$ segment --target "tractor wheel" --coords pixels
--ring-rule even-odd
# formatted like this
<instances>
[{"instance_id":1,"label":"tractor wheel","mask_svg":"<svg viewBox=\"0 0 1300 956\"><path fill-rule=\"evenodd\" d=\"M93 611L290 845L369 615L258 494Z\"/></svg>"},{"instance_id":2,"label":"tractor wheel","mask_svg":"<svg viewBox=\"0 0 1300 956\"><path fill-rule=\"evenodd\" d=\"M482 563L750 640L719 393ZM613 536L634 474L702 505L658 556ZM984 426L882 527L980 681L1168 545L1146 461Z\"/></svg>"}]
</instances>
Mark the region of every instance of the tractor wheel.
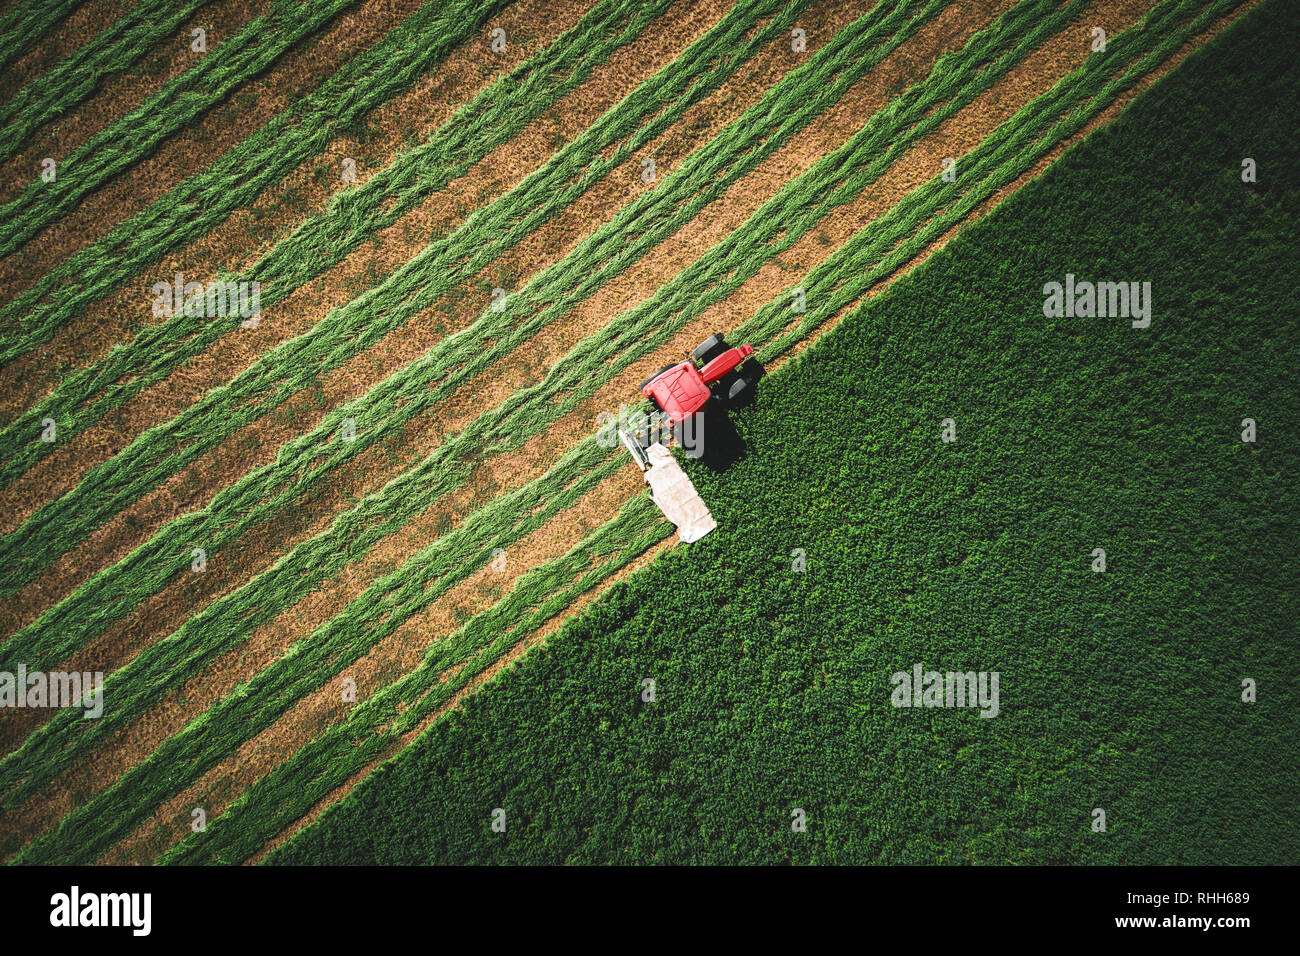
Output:
<instances>
[{"instance_id":1,"label":"tractor wheel","mask_svg":"<svg viewBox=\"0 0 1300 956\"><path fill-rule=\"evenodd\" d=\"M732 407L743 407L752 401L756 390L755 386L765 372L761 364L756 360L752 358L737 370L736 376L729 384L726 392L728 404Z\"/></svg>"},{"instance_id":2,"label":"tractor wheel","mask_svg":"<svg viewBox=\"0 0 1300 956\"><path fill-rule=\"evenodd\" d=\"M675 363L673 363L662 368L646 379L641 385L639 391L643 390L647 385L664 372L674 367Z\"/></svg>"},{"instance_id":3,"label":"tractor wheel","mask_svg":"<svg viewBox=\"0 0 1300 956\"><path fill-rule=\"evenodd\" d=\"M694 359L702 365L706 364L714 358L726 351L728 347L724 340L723 335L716 332L695 348L692 354Z\"/></svg>"}]
</instances>

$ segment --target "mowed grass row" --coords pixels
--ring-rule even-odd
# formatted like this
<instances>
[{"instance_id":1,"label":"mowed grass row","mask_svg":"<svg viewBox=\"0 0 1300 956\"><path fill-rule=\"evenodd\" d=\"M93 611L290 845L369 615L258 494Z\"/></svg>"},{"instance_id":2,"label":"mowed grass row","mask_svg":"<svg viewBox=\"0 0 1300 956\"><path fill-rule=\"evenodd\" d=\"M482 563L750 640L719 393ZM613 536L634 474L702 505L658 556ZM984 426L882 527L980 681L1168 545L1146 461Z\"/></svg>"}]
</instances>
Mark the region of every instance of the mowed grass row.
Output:
<instances>
[{"instance_id":1,"label":"mowed grass row","mask_svg":"<svg viewBox=\"0 0 1300 956\"><path fill-rule=\"evenodd\" d=\"M318 0L306 4L293 0L276 0L270 13L248 23L127 114L60 159L57 179L48 183L35 176L35 181L16 197L0 207L0 256L11 255L33 236L70 211L84 196L138 162L168 137L223 100L240 85L264 71L292 47L326 25L345 9L361 0ZM472 4L457 4L460 16L471 17Z\"/></svg>"},{"instance_id":2,"label":"mowed grass row","mask_svg":"<svg viewBox=\"0 0 1300 956\"><path fill-rule=\"evenodd\" d=\"M68 16L79 4L81 0L21 0L0 17L0 70L5 69L28 52L47 34Z\"/></svg>"},{"instance_id":3,"label":"mowed grass row","mask_svg":"<svg viewBox=\"0 0 1300 956\"><path fill-rule=\"evenodd\" d=\"M230 750L230 735L240 733L249 723L264 720L253 712L265 712L267 695L273 682L266 678L276 670L272 668L241 689L241 693L204 715L202 734L193 733L193 725L169 742L166 757L159 751L145 763L134 769L115 786L121 795L130 792L139 795L161 785L158 768L183 764L194 767L196 776L200 767L209 766ZM1041 143L1034 143L1034 134L1042 134L1040 129L1021 134L1019 141L1031 143L1020 158L1019 164L1008 162L1008 137L1001 137L1002 144L993 158L969 164L974 174L990 169L996 174L986 186L981 198L985 198L1030 166L1043 150ZM389 602L383 602L383 629L393 628L421 606L427 606L415 584L423 585L424 563L413 558L402 570L403 587L416 593L414 600L396 611ZM316 657L326 653L325 646L354 638L365 631L354 619L349 619L341 633L329 634L330 623L310 640L301 644L302 653L311 653ZM1056 97L1045 97L1040 107L1050 122L1054 122L1056 113L1069 104ZM382 598L370 592L354 603L352 613L366 615ZM932 224L925 241L934 241L947 227L943 224ZM89 807L87 813L103 813L104 806L112 806L114 799L107 790L99 810ZM839 261L827 267L837 270L859 267L862 263ZM433 677L449 662L446 658L439 658L439 667L431 672ZM160 758L155 770L149 771L148 766L156 758ZM444 645L438 653L447 651L450 645ZM1097 103L1095 109L1100 110L1104 104ZM901 234L911 234L905 227ZM80 836L70 838L75 844ZM1092 70L1100 69L1094 62ZM180 745L180 750L169 749ZM40 859L36 856L23 859Z\"/></svg>"},{"instance_id":4,"label":"mowed grass row","mask_svg":"<svg viewBox=\"0 0 1300 956\"><path fill-rule=\"evenodd\" d=\"M190 177L94 243L70 257L0 309L0 367L52 338L71 318L170 253L199 238L239 208L249 206L262 191L323 150L336 134L411 85L443 60L452 48L470 39L505 2L497 0L474 11L466 1L442 9L435 2L424 5L372 47L349 60L314 92L302 98L223 154L207 170ZM7 484L50 449L34 449L31 434L7 427L0 438L6 461L0 476ZM49 413L71 437L88 426L69 408L46 404ZM130 126L142 111L148 115L166 88L99 135L112 138L120 125ZM119 377L152 366L146 351L135 353L136 364L119 367ZM63 158L58 180L85 181ZM226 50L233 37L202 59L205 65ZM104 388L113 380L99 377L96 386ZM226 332L238 324L218 322ZM36 182L28 190L55 185ZM96 148L92 139L80 151ZM166 361L165 351L153 361ZM30 425L30 415L18 421ZM189 72L171 82L184 81ZM257 20L244 28L253 31Z\"/></svg>"},{"instance_id":5,"label":"mowed grass row","mask_svg":"<svg viewBox=\"0 0 1300 956\"><path fill-rule=\"evenodd\" d=\"M0 540L0 593L16 593L56 556L71 549L116 513L237 430L272 410L328 372L385 337L454 288L468 282L496 258L542 226L706 96L779 32L778 22L788 22L802 3L757 2L737 7L675 62L639 87L510 192L474 213L453 233L438 237L411 261L355 299L335 309L308 332L280 344L247 369L172 420L149 429L120 454L92 469L73 490L40 508L22 527ZM335 413L324 425L281 452L280 462L328 439L344 415ZM742 39L760 13L770 15L783 12L747 43ZM369 446L377 436L366 435L345 450L352 455ZM49 552L43 557L35 542Z\"/></svg>"},{"instance_id":6,"label":"mowed grass row","mask_svg":"<svg viewBox=\"0 0 1300 956\"><path fill-rule=\"evenodd\" d=\"M1291 382L1300 344L1289 317L1300 275L1289 241L1298 206L1290 106L1300 93L1293 48L1295 5L1265 2L1143 95L1120 118L762 385L757 405L738 416L751 453L722 475L695 472L721 528L702 542L666 555L484 689L267 861L298 864L565 863L1293 863L1300 858L1294 815L1297 708L1285 692L1242 704L1241 676L1278 689L1295 686L1300 670L1287 640L1300 608L1285 571L1297 559L1297 396ZM1154 325L1138 332L1121 319L1043 318L1041 285L1086 261L1155 283ZM893 710L889 675L919 662L940 670L1000 670L1002 712L990 721L963 710ZM1245 150L1278 175L1243 185L1238 161ZM1262 424L1256 445L1241 442L1237 422L1247 410ZM955 446L939 442L939 419L953 414L960 425ZM1104 544L1112 561L1105 575L1089 570L1090 548ZM807 573L790 573L789 548L808 548ZM807 832L789 832L791 807L807 809ZM506 808L508 832L490 832L491 808ZM1108 833L1091 831L1091 808L1107 808ZM639 702L642 678L656 679L656 703ZM1229 271L1220 266L1242 247L1253 251Z\"/></svg>"},{"instance_id":7,"label":"mowed grass row","mask_svg":"<svg viewBox=\"0 0 1300 956\"><path fill-rule=\"evenodd\" d=\"M290 554L237 591L216 601L188 621L177 633L149 649L109 679L116 682L116 707L90 730L96 738L119 721L131 718L156 697L157 688L196 672L207 661L297 601L326 578L442 496L465 483L469 466L444 452L429 456L422 464L339 517L329 532L296 546ZM717 162L728 157L739 165L714 187L716 194L762 159L752 154L752 132L739 120L724 141L714 140L715 149L697 152L664 180L659 189L647 193L585 243L621 248L627 224L641 221L641 213L661 207L666 218L717 175ZM67 737L84 733L86 728L62 724L58 715L0 764L0 789L23 781L23 792L29 794L56 770L46 758L66 749ZM496 356L482 357L478 343L472 340L464 355L454 355L448 364L437 348L397 376L412 382L391 414L407 413L411 404L426 405L444 392L445 381L434 391L429 386L448 370L460 368L464 379L464 363L475 360L484 367ZM589 257L576 253L546 272L547 288L564 289L584 279L597 284L600 277L587 276ZM787 121L787 101L807 99L799 83L787 77L767 96L770 115ZM502 326L489 334L505 333L518 322L510 307L503 313L486 312L481 321ZM828 55L810 62L805 77L819 77L825 69L839 69L842 60ZM42 646L11 644L4 649L16 660L29 660ZM475 456L474 438L462 435L453 450ZM63 617L64 626L77 626L92 609ZM357 442L372 423L357 415ZM858 55L856 44L839 47L846 58ZM874 42L869 29L856 37L864 45ZM348 444L335 440L329 449L346 453ZM679 214L661 228L676 228L684 218ZM323 437L329 437L335 425L322 423ZM6 806L25 798L18 793L6 799ZM768 115L766 110L750 114L751 120ZM58 660L71 647L50 656ZM230 513L238 521L239 510Z\"/></svg>"},{"instance_id":8,"label":"mowed grass row","mask_svg":"<svg viewBox=\"0 0 1300 956\"><path fill-rule=\"evenodd\" d=\"M268 401L282 400L310 383L313 377L387 334L459 281L471 279L494 258L493 248L522 238L554 214L549 204L561 198L560 208L669 126L710 89L733 71L742 51L757 52L770 37L762 30L744 48L733 41L746 31L748 14L739 12L686 51L690 72L678 60L625 99L626 113L616 106L526 181L516 191L471 216L458 233L486 246L436 242L379 286L333 312L310 333L284 344L227 386L218 389L171 424L143 436L163 453L161 462L144 464L120 456L92 473L69 495L42 508L22 529L0 541L7 589L32 578L44 563L36 546L52 550L80 537L109 517L101 503L108 496L124 505L154 485L233 429L225 416L247 424L265 405L248 404L273 376L289 378ZM220 492L206 508L177 519L122 561L94 577L3 646L5 660L57 659L121 616L180 571L176 541L205 541L209 554L295 498L318 477L393 433L395 429L520 343L516 304L499 313L489 309L475 324L446 339L362 397L330 411L316 428L285 445L274 463L251 472ZM660 234L665 236L688 219L678 209L720 172L713 153L701 153L602 227L549 275L556 293L592 281L593 251L606 261L627 251L657 210ZM767 140L767 153L814 116L798 82L783 79L767 101L799 106ZM752 133L733 124L725 141L737 155L747 150ZM339 442L337 428L349 417L356 422L356 440ZM571 163L587 166L587 172L556 191L553 187L568 180ZM842 47L834 61L850 72L868 67L849 63ZM192 443L180 451L166 444L180 434ZM763 154L741 155L738 162L751 169ZM116 475L127 487L115 492L103 484ZM62 521L78 523L76 538L67 537ZM856 32L876 37L868 16ZM106 595L116 595L112 606L94 606ZM653 245L642 237L634 247L642 251ZM734 181L741 164L727 173Z\"/></svg>"},{"instance_id":9,"label":"mowed grass row","mask_svg":"<svg viewBox=\"0 0 1300 956\"><path fill-rule=\"evenodd\" d=\"M92 95L106 77L125 71L161 42L171 37L192 14L212 0L142 0L112 24L60 61L49 71L34 79L0 107L0 162L11 157L27 144L33 132L46 123L63 115Z\"/></svg>"},{"instance_id":10,"label":"mowed grass row","mask_svg":"<svg viewBox=\"0 0 1300 956\"><path fill-rule=\"evenodd\" d=\"M201 835L192 835L162 858L167 862L238 862L248 857L450 698L524 634L548 618L534 615L521 622L518 610L545 606L562 610L575 597L594 585L589 576L576 583L558 605L546 600L559 589L556 577L571 559L565 555L520 580L508 598L433 647L419 669L378 694L251 788ZM915 192L929 200L929 208L898 207L837 252L801 285L811 289L809 331L842 310L847 298L832 292L844 276L860 277L846 301L860 300L869 287L892 274L951 228L955 215L932 215L945 204L963 216L1029 169L1050 150L1107 107L1124 90L1233 5L1225 1L1179 30L1177 22L1191 4L1166 4L1147 23L1125 34L1126 39L1104 64L1097 59L1020 112L963 159L964 177L982 177L954 206L950 190L928 186ZM653 526L670 532L646 501L644 510L630 507L614 521L625 540L654 544ZM790 318L788 295L774 299L759 315L780 316L779 330ZM384 608L386 626L428 606L418 599L411 608ZM1112 72L1163 36L1161 47L1107 82ZM570 454L596 460L609 453L590 439ZM604 566L602 576L612 575L641 552L630 552ZM398 574L419 577L421 560L417 555ZM473 634L497 637L484 646L466 638ZM453 681L441 682L440 674L459 665ZM561 472L575 466L564 461L555 469ZM1069 119L1057 121L1064 110Z\"/></svg>"},{"instance_id":11,"label":"mowed grass row","mask_svg":"<svg viewBox=\"0 0 1300 956\"><path fill-rule=\"evenodd\" d=\"M550 46L480 92L418 146L401 154L359 186L334 195L323 212L308 218L246 271L223 276L227 282L259 282L261 308L270 308L337 263L514 136L579 85L616 50L635 40L666 4L627 5L604 0ZM0 445L14 452L0 466L0 483L10 484L54 449L30 437L46 417L55 419L64 444L237 328L240 318L176 316L144 328L101 358L61 379L50 393L0 431ZM296 123L282 131L276 122L230 151L225 158L180 188L205 191L231 175L234 162L264 169L256 139L275 145L297 163L324 147L323 128L335 132L377 105L376 94L395 95L384 71L362 70L357 83L374 85L375 95L358 85L344 102L330 84L308 97L306 108L334 111L334 119ZM183 235L163 231L138 255L121 260L116 271L101 282L36 307L43 314L32 323L33 341L49 337L74 314L73 306L87 306L103 286L123 283L172 247L191 241L196 230L216 224L210 215L200 223L180 222ZM223 190L214 213L225 213L250 196ZM404 41L363 55L375 64L410 46ZM437 59L425 58L426 70L436 67ZM277 163L268 173L293 168ZM311 146L295 147L298 136Z\"/></svg>"}]
</instances>

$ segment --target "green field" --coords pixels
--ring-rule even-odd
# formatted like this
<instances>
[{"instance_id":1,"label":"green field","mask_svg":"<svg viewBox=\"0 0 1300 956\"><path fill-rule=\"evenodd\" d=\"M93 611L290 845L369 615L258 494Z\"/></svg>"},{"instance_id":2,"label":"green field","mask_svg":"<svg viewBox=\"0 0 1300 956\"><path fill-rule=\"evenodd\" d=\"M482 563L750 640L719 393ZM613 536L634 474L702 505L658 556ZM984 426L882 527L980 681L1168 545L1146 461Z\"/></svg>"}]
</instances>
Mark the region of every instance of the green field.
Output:
<instances>
[{"instance_id":1,"label":"green field","mask_svg":"<svg viewBox=\"0 0 1300 956\"><path fill-rule=\"evenodd\" d=\"M1300 208L1293 106L1300 98L1295 5L1277 3L1233 26L1024 189L763 383L756 405L736 417L750 454L721 476L692 465L692 477L720 523L717 533L656 560L485 687L278 852L272 863L654 862L1083 863L1300 863L1297 786L1300 510L1299 283L1293 234ZM891 707L891 674L923 669L999 672L1000 713ZM1087 281L1150 281L1153 309L1148 329L1118 317L1045 318L1043 286L1070 274ZM1244 157L1257 161L1258 183L1241 181ZM806 832L791 830L793 808L805 810ZM239 805L223 837L238 844ZM956 442L941 442L942 420L955 422ZM1245 678L1256 681L1258 700L1242 702ZM1255 442L1242 442L1244 418L1256 421ZM494 809L505 809L506 832L491 829ZM1092 571L1096 547L1106 550L1105 573ZM806 571L791 570L794 549L806 552ZM1095 808L1106 811L1106 832L1093 831ZM655 681L655 701L641 700L644 679ZM220 846L223 819L207 835Z\"/></svg>"},{"instance_id":2,"label":"green field","mask_svg":"<svg viewBox=\"0 0 1300 956\"><path fill-rule=\"evenodd\" d=\"M1295 4L1282 0L736 0L330 0L78 2L14 0L0 11L0 780L0 859L10 865L319 862L1295 861L1294 645L1296 280ZM724 474L687 462L720 530L684 546L601 421L712 331L751 345L771 373L736 423L750 451ZM895 673L998 673L998 713L890 706ZM1150 284L1153 319L1046 314L1043 288L1066 280ZM231 283L257 290L257 322L213 298ZM102 677L102 709L69 691L71 676Z\"/></svg>"}]
</instances>

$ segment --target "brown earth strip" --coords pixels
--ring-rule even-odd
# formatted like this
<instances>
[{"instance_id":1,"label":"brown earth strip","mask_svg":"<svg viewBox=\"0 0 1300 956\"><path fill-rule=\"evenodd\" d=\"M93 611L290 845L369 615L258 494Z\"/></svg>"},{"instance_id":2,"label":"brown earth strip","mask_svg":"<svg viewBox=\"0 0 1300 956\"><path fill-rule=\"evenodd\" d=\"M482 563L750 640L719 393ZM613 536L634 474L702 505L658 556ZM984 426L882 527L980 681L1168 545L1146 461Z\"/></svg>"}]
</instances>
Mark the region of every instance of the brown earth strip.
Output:
<instances>
[{"instance_id":1,"label":"brown earth strip","mask_svg":"<svg viewBox=\"0 0 1300 956\"><path fill-rule=\"evenodd\" d=\"M488 300L483 289L501 281L514 287L513 277L557 261L597 224L610 219L627 200L629 178L639 182L639 158L611 175L488 270L414 318L399 331L321 379L320 388L301 392L282 408L237 433L95 532L85 544L62 558L0 611L0 633L20 628L94 572L124 556L173 516L198 508L242 473L272 460L281 444L320 421L330 408L360 395L476 317ZM463 179L478 192L504 190L500 172L513 170L520 178L549 154L548 140L577 134L639 82L673 59L680 43L706 31L713 21L703 5L691 3L696 9L687 17L665 16L611 60L552 112L483 162L490 164ZM348 301L366 281L379 255L389 272L424 246L422 236L445 220L454 206L445 192L432 198L381 235L376 249L362 248L322 278L294 293L255 330L239 330L251 335L294 320L306 331L330 308ZM98 447L119 441L116 430L132 433L180 411L231 373L217 351L209 351L122 409L117 416L73 440L68 448ZM34 509L34 501L47 501L76 485L76 475L48 478L55 456L49 457L0 495L0 509L17 508L22 516L6 515L5 530L14 530ZM704 142L713 124L696 124L691 142ZM457 191L456 200L469 200L472 195ZM74 455L82 463L94 453ZM445 328L451 314L456 328ZM373 458L382 457L377 449L367 453Z\"/></svg>"},{"instance_id":2,"label":"brown earth strip","mask_svg":"<svg viewBox=\"0 0 1300 956\"><path fill-rule=\"evenodd\" d=\"M954 21L937 26L934 37L916 38L917 47L908 46L909 55L900 55L896 62L882 64L874 81L858 85L827 117L834 115L834 122L827 131L820 122L815 130L802 135L797 147L802 156L795 165L807 168L826 150L847 139L860 124L855 118L884 104L900 78L897 71L903 71L903 79L918 79L927 73L931 62L942 50L961 45L980 23L969 23L958 30ZM439 533L447 515L446 506L460 503L450 500L419 516L408 526L389 538L357 564L347 569L355 579L352 590L357 595L382 569L391 570ZM553 431L532 440L521 452L491 463L491 477L486 480L492 494L503 482L514 486L538 476L549 466L555 436ZM762 168L768 175L759 188L745 179L754 189L742 191L742 198L737 200L729 193L719 204L730 202L733 207L723 213L710 206L710 212L721 217L733 228L743 222L764 199L802 169L790 172L792 160L779 153ZM308 704L298 703L277 725L258 737L264 743L248 745L259 753L269 753L275 739L274 750L286 756L313 737L302 735L319 733L321 723ZM414 667L424 652L420 642L413 651L397 634L379 644L366 659L375 667L396 677ZM670 239L655 252L652 265L648 256L638 268L650 269L655 275L647 281L651 291L676 272L675 264L684 261ZM484 408L484 387L477 382L458 393L464 402L452 427L458 427ZM573 434L565 435L558 447L568 447L590 432L590 416L593 412L576 413L565 420L576 428ZM229 773L247 779L248 785L256 778L248 776L256 765L246 755L230 763ZM512 393L521 381L501 385L499 380L491 384L490 402L497 402ZM201 785L178 799L182 804L201 795L209 812L216 797ZM602 328L601 318L618 312L627 302L609 306L603 293L595 319ZM715 235L701 247L696 239L686 245L697 248L696 256L722 237ZM727 225L717 225L712 214L707 220L713 233L730 231ZM600 520L612 515L627 496L615 500ZM598 512L589 501L581 512L586 516ZM644 283L638 292L629 293L634 301L648 287ZM292 613L296 619L303 618L301 605ZM163 809L161 818L171 820L171 810ZM559 517L542 531L563 522ZM917 56L920 49L928 50L929 56ZM305 629L298 624L296 634L300 637ZM457 507L459 515L467 514L469 510ZM398 634L404 633L413 625L409 622ZM442 608L445 602L436 602L434 609ZM232 790L228 798L233 799L239 792ZM367 570L356 580L356 571ZM340 611L345 601L334 605ZM567 351L568 343L557 347ZM290 734L290 727L297 727L298 731ZM374 570L365 569L365 565L374 565ZM446 633L435 628L431 633ZM636 480L635 472L626 473ZM518 563L513 553L510 561ZM317 620L313 613L308 620ZM212 772L219 777L221 770ZM695 222L706 221L703 216Z\"/></svg>"},{"instance_id":3,"label":"brown earth strip","mask_svg":"<svg viewBox=\"0 0 1300 956\"><path fill-rule=\"evenodd\" d=\"M0 203L14 199L39 173L42 158L49 157L59 160L87 141L92 136L131 111L170 80L195 64L200 55L191 51L191 29L203 27L209 56L227 38L251 20L270 11L270 0L219 0L209 6L200 9L171 36L134 65L131 71L112 76L103 81L93 94L70 112L51 121L34 131L26 147L0 165ZM17 294L18 290L5 287L5 300ZM107 29L113 21L105 19L95 29ZM82 42L92 38L88 32Z\"/></svg>"},{"instance_id":4,"label":"brown earth strip","mask_svg":"<svg viewBox=\"0 0 1300 956\"><path fill-rule=\"evenodd\" d=\"M59 61L85 44L97 33L114 22L128 10L136 6L139 0L99 0L99 2L84 2L31 49L7 68L0 84L0 102L7 103L17 91L37 77L47 72ZM0 12L1 16L16 2L8 2Z\"/></svg>"},{"instance_id":5,"label":"brown earth strip","mask_svg":"<svg viewBox=\"0 0 1300 956\"><path fill-rule=\"evenodd\" d=\"M208 167L219 155L256 131L265 121L288 108L297 99L319 85L349 59L368 48L421 5L425 0L366 0L360 6L340 13L322 30L285 52L266 72L235 89L224 103L213 107L157 147L151 154L86 196L76 208L40 232L10 256L0 260L0 286L15 294L25 290L62 260L106 235L112 228L169 191L186 178Z\"/></svg>"},{"instance_id":6,"label":"brown earth strip","mask_svg":"<svg viewBox=\"0 0 1300 956\"><path fill-rule=\"evenodd\" d=\"M959 230L968 228L1029 181L1040 175L1068 149L1099 128L1113 121L1139 95L1178 66L1192 52L1207 42L1233 21L1258 5L1261 0L1250 0L1242 7L1217 21L1192 41L1184 45L1167 61L1121 96L1080 131L1054 148L1028 171L975 209L965 221L929 246L897 272L872 288L867 297L876 297L902 275L916 268L946 244ZM394 747L358 772L320 801L305 815L278 835L246 862L256 864L303 829L316 821L324 811L345 797L383 761L390 758L401 748ZM403 736L401 747L407 746L444 714L457 706L464 697L546 638L540 631L515 647L473 681L444 707L424 720L415 730ZM789 352L771 363L768 368L773 371L827 333L858 305L852 303ZM621 572L601 587L587 594L560 618L555 619L543 630L549 633L597 598L615 582L627 575ZM675 355L692 346L703 330L697 330L694 338L685 335L670 354ZM676 539L667 539L642 558L650 557L676 543ZM647 362L639 375L655 366L657 358ZM638 561L637 567L649 561Z\"/></svg>"},{"instance_id":7,"label":"brown earth strip","mask_svg":"<svg viewBox=\"0 0 1300 956\"><path fill-rule=\"evenodd\" d=\"M435 74L421 78L413 87L367 114L364 130L336 135L321 156L307 160L277 184L267 188L251 206L238 209L222 223L186 246L173 250L155 267L88 309L46 343L6 367L6 390L0 397L0 420L10 420L47 395L70 368L87 368L113 346L133 338L133 329L155 324L150 290L157 281L171 282L177 271L194 281L209 282L222 270L235 274L251 268L280 241L310 216L321 214L335 194L362 184L415 142L424 140L484 88L550 44L588 12L596 0L519 0L494 20L512 38L505 53L486 55L486 38L478 37L452 51ZM239 329L213 345L223 358L224 379L300 329L307 318L288 323L281 317L254 330ZM355 160L356 184L345 184L340 180L344 157ZM441 195L451 210L464 207L473 196L457 199L448 192ZM356 253L359 260L375 257L371 249Z\"/></svg>"}]
</instances>

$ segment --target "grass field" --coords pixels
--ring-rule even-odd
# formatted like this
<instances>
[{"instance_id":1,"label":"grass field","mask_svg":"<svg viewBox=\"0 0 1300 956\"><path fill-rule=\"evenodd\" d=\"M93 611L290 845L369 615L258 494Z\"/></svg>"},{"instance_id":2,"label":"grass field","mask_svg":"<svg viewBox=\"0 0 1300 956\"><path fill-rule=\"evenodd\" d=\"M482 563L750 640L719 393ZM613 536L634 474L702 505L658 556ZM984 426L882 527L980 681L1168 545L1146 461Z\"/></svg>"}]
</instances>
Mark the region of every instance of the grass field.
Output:
<instances>
[{"instance_id":1,"label":"grass field","mask_svg":"<svg viewBox=\"0 0 1300 956\"><path fill-rule=\"evenodd\" d=\"M1294 712L1279 691L1298 676L1284 649L1298 611L1279 570L1296 559L1293 421L1295 265L1285 240L1297 206L1286 107L1296 96L1295 9L1286 3L993 0L982 4L793 2L396 5L352 3L139 4L74 57L38 63L34 41L71 29L72 8L19 2L0 15L0 60L21 80L0 99L0 163L11 169L61 148L51 182L38 175L1 195L0 670L105 672L102 716L85 721L80 708L0 709L0 851L10 863L466 862L470 861L1295 862ZM636 384L715 330L754 345L772 373L738 423L751 452L722 476L691 468L721 527L702 542L679 547L625 455L596 441L596 416L636 397ZM914 666L1001 672L999 716L888 708L890 675ZM1043 285L1066 277L1152 283L1152 322L1043 316ZM259 317L152 307L177 272L188 282L259 283ZM216 17L207 53L188 53L189 23ZM1245 677L1258 681L1257 703L1239 701Z\"/></svg>"}]
</instances>

